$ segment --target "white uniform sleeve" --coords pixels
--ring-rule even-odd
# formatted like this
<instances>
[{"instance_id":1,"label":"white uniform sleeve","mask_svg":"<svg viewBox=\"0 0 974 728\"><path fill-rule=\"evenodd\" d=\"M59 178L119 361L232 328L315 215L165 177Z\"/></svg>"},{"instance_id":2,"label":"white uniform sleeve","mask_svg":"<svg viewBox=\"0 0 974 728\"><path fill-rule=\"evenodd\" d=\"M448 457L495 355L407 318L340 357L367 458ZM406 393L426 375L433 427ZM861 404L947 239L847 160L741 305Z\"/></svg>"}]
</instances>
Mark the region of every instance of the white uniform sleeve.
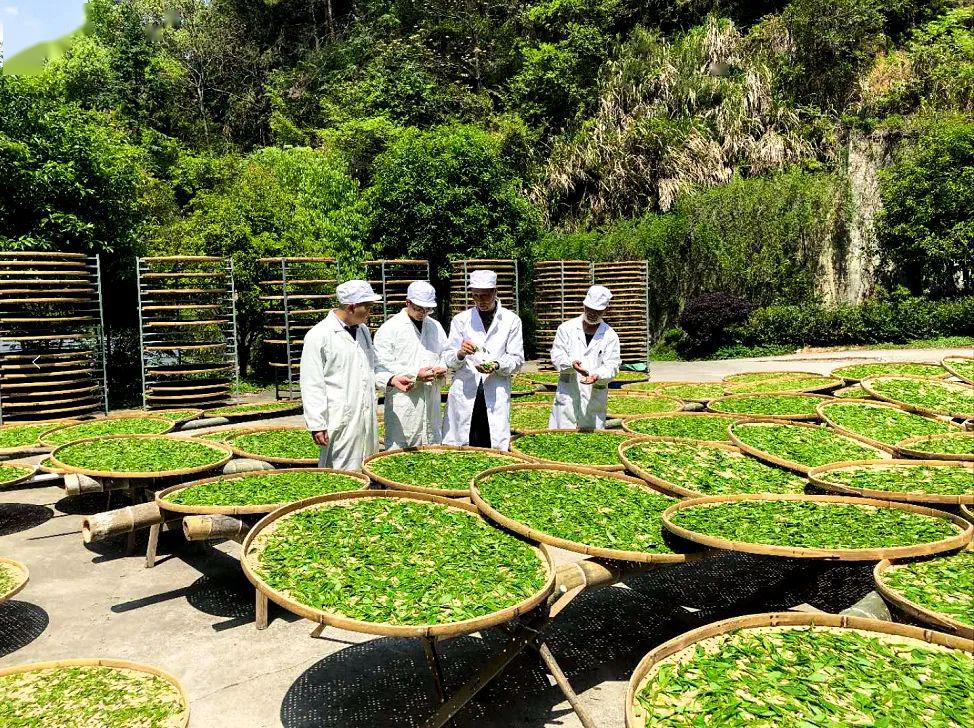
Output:
<instances>
[{"instance_id":1,"label":"white uniform sleeve","mask_svg":"<svg viewBox=\"0 0 974 728\"><path fill-rule=\"evenodd\" d=\"M505 348L505 354L498 358L498 368L496 373L502 376L511 377L520 369L525 360L523 347L522 326L520 318L515 315L508 336Z\"/></svg>"},{"instance_id":2,"label":"white uniform sleeve","mask_svg":"<svg viewBox=\"0 0 974 728\"><path fill-rule=\"evenodd\" d=\"M564 323L557 328L550 354L551 363L556 370L560 371L572 368L572 360L569 348L570 344L570 336Z\"/></svg>"},{"instance_id":3,"label":"white uniform sleeve","mask_svg":"<svg viewBox=\"0 0 974 728\"><path fill-rule=\"evenodd\" d=\"M457 351L460 347L463 341L463 335L461 327L458 323L459 316L455 316L451 322L450 333L441 356L441 360L444 366L455 372L464 366L465 362L457 357Z\"/></svg>"},{"instance_id":4,"label":"white uniform sleeve","mask_svg":"<svg viewBox=\"0 0 974 728\"><path fill-rule=\"evenodd\" d=\"M391 318L380 326L376 333L373 341L376 357L385 370L393 373L397 376L415 373L405 368L403 363L399 359L397 350L398 328L396 319Z\"/></svg>"},{"instance_id":5,"label":"white uniform sleeve","mask_svg":"<svg viewBox=\"0 0 974 728\"><path fill-rule=\"evenodd\" d=\"M302 351L300 377L300 388L305 421L309 432L328 431L328 423L329 405L325 386L324 367L326 354L323 337L317 332L313 331L309 333Z\"/></svg>"},{"instance_id":6,"label":"white uniform sleeve","mask_svg":"<svg viewBox=\"0 0 974 728\"><path fill-rule=\"evenodd\" d=\"M616 332L610 328L605 338L605 348L603 352L601 364L594 373L598 376L599 380L611 380L618 374L621 364L620 340Z\"/></svg>"},{"instance_id":7,"label":"white uniform sleeve","mask_svg":"<svg viewBox=\"0 0 974 728\"><path fill-rule=\"evenodd\" d=\"M376 350L366 326L361 326L368 343L367 349L370 362L374 375L374 383L377 390L381 391L385 391L390 379L394 376L393 372L388 369L384 363L376 354Z\"/></svg>"}]
</instances>

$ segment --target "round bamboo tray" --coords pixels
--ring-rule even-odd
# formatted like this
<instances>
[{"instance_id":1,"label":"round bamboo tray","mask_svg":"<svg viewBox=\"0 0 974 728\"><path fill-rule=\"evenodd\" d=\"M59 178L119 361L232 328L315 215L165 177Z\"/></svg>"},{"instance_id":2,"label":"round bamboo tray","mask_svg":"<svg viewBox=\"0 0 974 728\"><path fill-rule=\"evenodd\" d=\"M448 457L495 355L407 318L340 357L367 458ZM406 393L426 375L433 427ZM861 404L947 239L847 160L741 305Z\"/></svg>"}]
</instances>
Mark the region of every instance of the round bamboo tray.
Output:
<instances>
[{"instance_id":1,"label":"round bamboo tray","mask_svg":"<svg viewBox=\"0 0 974 728\"><path fill-rule=\"evenodd\" d=\"M6 456L36 450L43 448L50 448L41 443L39 437L49 430L42 429L34 443L25 445L0 449L0 455ZM27 426L39 425L43 426L46 425L50 428L65 426L78 423L78 421L72 420L63 420L52 422L19 422L0 426L0 430L17 428Z\"/></svg>"},{"instance_id":2,"label":"round bamboo tray","mask_svg":"<svg viewBox=\"0 0 974 728\"><path fill-rule=\"evenodd\" d=\"M34 477L38 471L38 467L34 465L26 465L21 466L12 462L11 466L28 468L30 472L24 475L12 480L0 483L0 490L8 489L27 481Z\"/></svg>"},{"instance_id":3,"label":"round bamboo tray","mask_svg":"<svg viewBox=\"0 0 974 728\"><path fill-rule=\"evenodd\" d=\"M213 414L219 410L237 405L225 405L218 407L208 409L204 411L204 417L223 417L231 421L238 420L245 420L271 414L275 416L288 416L302 412L302 405L300 400L288 401L291 405L290 407L278 406L282 400L276 400L265 404L272 405L265 410L253 410L239 413Z\"/></svg>"},{"instance_id":4,"label":"round bamboo tray","mask_svg":"<svg viewBox=\"0 0 974 728\"><path fill-rule=\"evenodd\" d=\"M965 519L974 524L974 507L966 505L961 505L959 510L961 514Z\"/></svg>"},{"instance_id":5,"label":"round bamboo tray","mask_svg":"<svg viewBox=\"0 0 974 728\"><path fill-rule=\"evenodd\" d=\"M266 516L252 528L242 544L241 563L246 576L256 588L274 602L291 612L311 621L357 632L376 635L410 637L443 637L465 635L507 622L534 609L550 595L555 586L555 570L551 554L544 544L534 547L547 573L545 584L539 591L517 604L491 614L458 622L424 625L397 625L386 623L372 623L350 618L334 612L328 612L304 605L265 584L256 573L252 564L255 539L282 517L299 510L312 509L321 504L349 502L361 498L393 498L439 504L448 509L469 513L473 517L482 518L477 508L472 504L428 494L397 491L366 491L321 496L287 505Z\"/></svg>"},{"instance_id":6,"label":"round bamboo tray","mask_svg":"<svg viewBox=\"0 0 974 728\"><path fill-rule=\"evenodd\" d=\"M957 516L941 510L886 500L872 499L851 496L763 494L711 496L680 501L664 511L662 518L665 527L673 533L687 540L709 548L768 556L791 558L840 560L847 561L868 561L925 556L956 550L970 543L974 529L974 525ZM914 545L880 548L840 549L808 548L755 543L731 540L691 531L673 523L671 519L678 510L710 504L746 501L778 501L782 500L845 504L907 511L949 521L962 530L958 534L938 541Z\"/></svg>"},{"instance_id":7,"label":"round bamboo tray","mask_svg":"<svg viewBox=\"0 0 974 728\"><path fill-rule=\"evenodd\" d=\"M311 439L311 433L301 427L278 425L277 426L257 427L241 431L227 438L224 444L232 450L233 454L239 457L263 461L276 465L307 466L316 466L320 458L290 458L259 454L247 451L228 441L238 437L257 433L283 430L302 431L307 433L309 440Z\"/></svg>"},{"instance_id":8,"label":"round bamboo tray","mask_svg":"<svg viewBox=\"0 0 974 728\"><path fill-rule=\"evenodd\" d=\"M50 460L52 466L65 473L78 473L94 478L135 479L140 480L165 478L200 474L223 467L232 458L233 454L229 447L223 444L184 436L164 435L114 435L102 437L82 439L60 446L51 453ZM82 468L68 465L59 460L57 456L63 448L86 443L99 442L119 438L152 440L156 439L177 440L210 447L221 454L221 459L205 465L161 471L144 472L108 471Z\"/></svg>"},{"instance_id":9,"label":"round bamboo tray","mask_svg":"<svg viewBox=\"0 0 974 728\"><path fill-rule=\"evenodd\" d=\"M951 375L969 384L974 384L974 377L964 375L956 368L955 364L960 361L967 361L974 362L974 357L956 356L943 357L941 364Z\"/></svg>"},{"instance_id":10,"label":"round bamboo tray","mask_svg":"<svg viewBox=\"0 0 974 728\"><path fill-rule=\"evenodd\" d=\"M819 428L821 426L808 423L781 420L777 418L765 418L761 419L754 419L746 423L736 423L728 428L729 435L732 443L744 453L763 461L798 473L807 477L812 468L803 464L788 460L758 449L745 443L735 434L734 427L738 424L750 424L761 423L787 425L797 427ZM876 452L878 459L891 459L892 455L884 450L873 448ZM832 433L839 437L851 441L860 446L868 447L864 442L838 433Z\"/></svg>"},{"instance_id":11,"label":"round bamboo tray","mask_svg":"<svg viewBox=\"0 0 974 728\"><path fill-rule=\"evenodd\" d=\"M552 465L532 463L497 467L480 473L473 479L470 492L472 501L484 516L504 527L534 541L594 557L644 563L682 563L702 557L702 554L658 553L631 551L605 548L568 540L542 532L502 514L483 499L479 492L478 483L489 476L505 472L525 470L537 470L569 472L596 476L602 478L612 478L656 494L669 495L653 488L641 480L621 474L610 473L592 468L562 465Z\"/></svg>"},{"instance_id":12,"label":"round bamboo tray","mask_svg":"<svg viewBox=\"0 0 974 728\"><path fill-rule=\"evenodd\" d=\"M621 463L608 465L576 464L561 461L549 460L531 455L517 450L518 439L513 439L511 445L511 451L538 464L553 465L578 465L606 472L616 472L624 470L625 466ZM524 434L529 435L556 434L569 434L577 432L604 434L618 438L622 441L629 439L627 434L620 433L607 430L568 430L546 429Z\"/></svg>"},{"instance_id":13,"label":"round bamboo tray","mask_svg":"<svg viewBox=\"0 0 974 728\"><path fill-rule=\"evenodd\" d=\"M173 422L178 425L201 418L203 415L204 410L196 408L176 408L169 410L158 410L146 411L151 416L163 416L169 413L184 412L188 413Z\"/></svg>"},{"instance_id":14,"label":"round bamboo tray","mask_svg":"<svg viewBox=\"0 0 974 728\"><path fill-rule=\"evenodd\" d=\"M140 415L116 416L112 416L85 421L79 421L69 424L61 424L41 434L38 442L47 447L56 448L69 443L58 443L45 439L53 433L69 427L84 424L99 422L129 419L147 419L166 424L167 428L151 435L162 435L171 432L175 427L177 423L162 418L139 414ZM81 438L84 440L97 439L95 438ZM102 437L115 436L113 435L108 435Z\"/></svg>"},{"instance_id":15,"label":"round bamboo tray","mask_svg":"<svg viewBox=\"0 0 974 728\"><path fill-rule=\"evenodd\" d=\"M630 391L623 394L609 395L607 399L607 417L615 419L620 418L640 416L640 414L654 414L648 413L626 414L612 411L613 401L617 401L621 397L627 397L639 399L644 398L650 398L666 402L671 409L665 410L666 414L673 414L682 411L685 404L684 401L675 397L645 392L640 392Z\"/></svg>"},{"instance_id":16,"label":"round bamboo tray","mask_svg":"<svg viewBox=\"0 0 974 728\"><path fill-rule=\"evenodd\" d=\"M868 393L877 399L896 404L906 410L920 414L935 416L948 416L963 420L974 418L974 401L972 401L972 410L967 412L958 412L943 410L937 410L922 406L912 404L884 395L879 394L874 388L876 379L901 379L916 380L926 383L947 386L951 385L973 390L971 385L955 383L918 377L890 376L868 378L862 380L861 384Z\"/></svg>"},{"instance_id":17,"label":"round bamboo tray","mask_svg":"<svg viewBox=\"0 0 974 728\"><path fill-rule=\"evenodd\" d=\"M744 414L716 409L723 402L756 397L769 397L773 398L782 395L809 397L819 399L823 402L830 402L835 399L828 396L800 391L781 391L783 392L726 395L722 397L710 400L707 404L708 411L719 414L756 418L772 418L778 420L797 422L814 421L820 417L817 409L821 404L817 405L815 414L792 414L788 415L776 414Z\"/></svg>"},{"instance_id":18,"label":"round bamboo tray","mask_svg":"<svg viewBox=\"0 0 974 728\"><path fill-rule=\"evenodd\" d=\"M627 383L622 386L623 391L649 391L641 388L647 384L656 385L652 392L660 395L673 397L690 402L697 402L705 405L713 399L716 399L723 395L719 395L712 397L678 397L674 394L668 394L665 390L670 387L687 386L714 386L722 389L722 382L678 381L650 382L647 381L637 383Z\"/></svg>"},{"instance_id":19,"label":"round bamboo tray","mask_svg":"<svg viewBox=\"0 0 974 728\"><path fill-rule=\"evenodd\" d=\"M872 489L856 488L826 480L826 474L833 471L869 467L896 466L966 468L970 471L972 485L974 482L974 464L969 467L957 462L935 460L887 459L878 460L844 461L811 469L808 476L811 482L822 489L847 495L853 495L876 499L915 503L923 503L949 505L974 504L974 492L970 495L949 495L876 490Z\"/></svg>"},{"instance_id":20,"label":"round bamboo tray","mask_svg":"<svg viewBox=\"0 0 974 728\"><path fill-rule=\"evenodd\" d=\"M373 481L385 487L398 491L421 493L448 498L470 497L470 488L461 489L442 489L403 483L386 478L375 473L370 466L372 461L407 452L469 452L508 457L525 464L530 464L538 462L535 458L512 452L502 452L493 449L468 446L434 445L412 448L401 448L389 450L369 456L363 461L363 473Z\"/></svg>"},{"instance_id":21,"label":"round bamboo tray","mask_svg":"<svg viewBox=\"0 0 974 728\"><path fill-rule=\"evenodd\" d=\"M855 377L844 374L841 370L847 370L861 365L846 365L832 370L830 376L843 379L849 385L856 384L869 377ZM910 362L863 362L863 364L880 364L907 365L938 366L925 362L921 362L914 361ZM920 378L937 379L945 378L950 374L942 364L943 371L934 376L912 375L902 375L905 376L919 376ZM894 374L874 374L868 376L901 376Z\"/></svg>"},{"instance_id":22,"label":"round bamboo tray","mask_svg":"<svg viewBox=\"0 0 974 728\"><path fill-rule=\"evenodd\" d=\"M622 422L622 429L636 437L649 439L660 438L678 440L689 440L706 444L730 445L730 441L720 440L696 440L692 438L686 438L671 436L649 435L634 429L632 425L634 422L677 416L681 417L706 418L719 418L723 419L732 418L738 422L754 421L754 418L724 413L698 412L676 412L674 413L655 413L624 418Z\"/></svg>"},{"instance_id":23,"label":"round bamboo tray","mask_svg":"<svg viewBox=\"0 0 974 728\"><path fill-rule=\"evenodd\" d=\"M966 640L974 640L974 626L961 622L950 616L932 610L908 599L905 595L889 586L883 578L885 573L900 565L888 559L885 559L876 564L873 570L873 576L876 589L884 599L907 614L925 623L932 625L938 629L950 632Z\"/></svg>"},{"instance_id":24,"label":"round bamboo tray","mask_svg":"<svg viewBox=\"0 0 974 728\"><path fill-rule=\"evenodd\" d=\"M0 669L0 677L27 672L74 667L105 667L144 673L158 677L171 684L179 694L183 712L177 717L177 724L182 728L186 728L189 724L190 712L189 701L184 688L178 679L169 673L153 666L124 660L105 658L84 658L50 661L33 663Z\"/></svg>"},{"instance_id":25,"label":"round bamboo tray","mask_svg":"<svg viewBox=\"0 0 974 728\"><path fill-rule=\"evenodd\" d=\"M826 414L826 407L834 402L849 403L854 403L882 409L890 409L905 412L909 412L896 404L868 399L858 399L847 398L839 400L835 399L817 405L817 411L820 419L833 429L842 434L884 451L894 453L895 446L874 439L843 427L838 424ZM959 426L951 422L922 415L917 415L943 424L950 428L960 430Z\"/></svg>"},{"instance_id":26,"label":"round bamboo tray","mask_svg":"<svg viewBox=\"0 0 974 728\"><path fill-rule=\"evenodd\" d=\"M626 696L626 728L647 728L647 721L652 718L636 701L636 697L654 675L656 667L683 650L709 638L742 630L763 630L797 627L819 627L849 629L869 632L876 636L887 635L918 640L931 644L974 653L974 645L958 637L912 626L872 619L819 612L780 612L748 615L715 622L687 632L656 647L644 657L636 667L630 680Z\"/></svg>"},{"instance_id":27,"label":"round bamboo tray","mask_svg":"<svg viewBox=\"0 0 974 728\"><path fill-rule=\"evenodd\" d=\"M10 600L20 592L29 583L29 570L25 565L17 561L0 556L0 569L5 569L13 575L15 575L15 582L13 586L5 592L0 594L0 604Z\"/></svg>"},{"instance_id":28,"label":"round bamboo tray","mask_svg":"<svg viewBox=\"0 0 974 728\"><path fill-rule=\"evenodd\" d=\"M893 446L893 450L896 456L917 459L965 462L974 462L974 453L939 453L920 450L910 447L918 443L935 441L947 437L952 437L965 431L958 426L958 433L946 433L908 438L900 441Z\"/></svg>"},{"instance_id":29,"label":"round bamboo tray","mask_svg":"<svg viewBox=\"0 0 974 728\"><path fill-rule=\"evenodd\" d=\"M263 514L268 514L288 504L293 501L271 504L230 506L226 505L211 506L201 505L183 505L167 500L168 496L190 487L217 482L224 482L253 476L274 475L291 472L306 473L332 473L348 477L361 482L361 489L369 488L369 478L364 474L327 468L285 468L268 471L251 471L219 476L172 486L156 492L155 499L161 510L189 515L228 515L233 516Z\"/></svg>"},{"instance_id":30,"label":"round bamboo tray","mask_svg":"<svg viewBox=\"0 0 974 728\"><path fill-rule=\"evenodd\" d=\"M786 394L817 394L840 388L844 382L840 379L816 375L809 375L809 379L822 379L821 383L794 389L794 383L798 378L775 378L768 380L762 380L762 383L780 381L781 388L767 391L739 391L730 386L725 389L728 396L739 395L748 395L752 396Z\"/></svg>"},{"instance_id":31,"label":"round bamboo tray","mask_svg":"<svg viewBox=\"0 0 974 728\"><path fill-rule=\"evenodd\" d=\"M726 383L731 384L748 382L749 383L774 379L823 377L825 376L814 372L785 370L784 371L750 372L742 372L725 376L720 380ZM758 378L750 378L759 374L767 375L766 377Z\"/></svg>"}]
</instances>

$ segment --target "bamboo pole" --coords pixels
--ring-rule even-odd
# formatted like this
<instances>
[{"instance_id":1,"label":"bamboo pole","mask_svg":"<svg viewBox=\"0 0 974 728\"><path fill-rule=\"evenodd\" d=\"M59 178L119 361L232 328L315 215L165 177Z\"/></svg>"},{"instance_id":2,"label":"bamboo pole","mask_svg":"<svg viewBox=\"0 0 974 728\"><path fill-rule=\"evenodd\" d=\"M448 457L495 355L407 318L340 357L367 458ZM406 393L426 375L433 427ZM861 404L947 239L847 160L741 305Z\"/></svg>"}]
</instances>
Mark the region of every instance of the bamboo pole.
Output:
<instances>
[{"instance_id":1,"label":"bamboo pole","mask_svg":"<svg viewBox=\"0 0 974 728\"><path fill-rule=\"evenodd\" d=\"M183 518L183 531L187 541L198 541L230 539L241 543L251 528L244 522L231 516L221 515L196 515Z\"/></svg>"},{"instance_id":2,"label":"bamboo pole","mask_svg":"<svg viewBox=\"0 0 974 728\"><path fill-rule=\"evenodd\" d=\"M164 517L157 503L153 501L89 516L82 521L82 535L85 543L89 543L102 540L117 535L128 533L163 522Z\"/></svg>"}]
</instances>

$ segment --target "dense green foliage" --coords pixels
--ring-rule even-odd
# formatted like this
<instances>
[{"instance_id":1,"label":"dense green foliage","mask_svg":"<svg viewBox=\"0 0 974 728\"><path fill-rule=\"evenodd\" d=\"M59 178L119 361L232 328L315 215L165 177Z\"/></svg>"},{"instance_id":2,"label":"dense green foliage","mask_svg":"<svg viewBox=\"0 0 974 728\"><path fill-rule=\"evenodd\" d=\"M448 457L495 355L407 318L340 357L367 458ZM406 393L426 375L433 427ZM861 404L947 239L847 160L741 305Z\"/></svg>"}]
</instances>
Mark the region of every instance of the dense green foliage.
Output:
<instances>
[{"instance_id":1,"label":"dense green foliage","mask_svg":"<svg viewBox=\"0 0 974 728\"><path fill-rule=\"evenodd\" d=\"M468 490L472 479L476 474L491 468L514 464L521 460L499 454L479 452L443 451L424 451L420 450L382 455L370 461L367 466L370 473L394 482L430 488L450 490Z\"/></svg>"},{"instance_id":2,"label":"dense green foliage","mask_svg":"<svg viewBox=\"0 0 974 728\"><path fill-rule=\"evenodd\" d=\"M128 437L119 435L88 442L63 445L56 450L52 456L65 465L93 471L147 473L189 469L202 469L208 466L215 466L229 457L222 450L203 442L195 442L164 437Z\"/></svg>"},{"instance_id":3,"label":"dense green foliage","mask_svg":"<svg viewBox=\"0 0 974 728\"><path fill-rule=\"evenodd\" d=\"M974 496L974 466L967 466L959 463L952 466L935 466L925 465L922 460L915 463L890 465L873 465L844 468L825 472L820 475L823 482L836 484L855 489L901 493L955 496Z\"/></svg>"},{"instance_id":4,"label":"dense green foliage","mask_svg":"<svg viewBox=\"0 0 974 728\"><path fill-rule=\"evenodd\" d=\"M974 551L964 550L952 556L896 566L885 571L881 577L886 585L909 600L931 611L950 617L959 622L974 626Z\"/></svg>"}]
</instances>

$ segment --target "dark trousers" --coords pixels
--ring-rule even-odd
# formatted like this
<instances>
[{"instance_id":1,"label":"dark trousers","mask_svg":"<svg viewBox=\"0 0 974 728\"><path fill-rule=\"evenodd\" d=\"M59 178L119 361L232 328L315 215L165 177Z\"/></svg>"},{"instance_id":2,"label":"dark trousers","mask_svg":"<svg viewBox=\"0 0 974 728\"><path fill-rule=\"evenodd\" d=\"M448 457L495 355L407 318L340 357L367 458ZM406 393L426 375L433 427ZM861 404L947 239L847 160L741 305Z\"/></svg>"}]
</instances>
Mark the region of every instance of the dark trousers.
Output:
<instances>
[{"instance_id":1,"label":"dark trousers","mask_svg":"<svg viewBox=\"0 0 974 728\"><path fill-rule=\"evenodd\" d=\"M492 444L486 403L484 391L483 382L479 382L471 417L469 437L469 445L477 447L490 448Z\"/></svg>"}]
</instances>

